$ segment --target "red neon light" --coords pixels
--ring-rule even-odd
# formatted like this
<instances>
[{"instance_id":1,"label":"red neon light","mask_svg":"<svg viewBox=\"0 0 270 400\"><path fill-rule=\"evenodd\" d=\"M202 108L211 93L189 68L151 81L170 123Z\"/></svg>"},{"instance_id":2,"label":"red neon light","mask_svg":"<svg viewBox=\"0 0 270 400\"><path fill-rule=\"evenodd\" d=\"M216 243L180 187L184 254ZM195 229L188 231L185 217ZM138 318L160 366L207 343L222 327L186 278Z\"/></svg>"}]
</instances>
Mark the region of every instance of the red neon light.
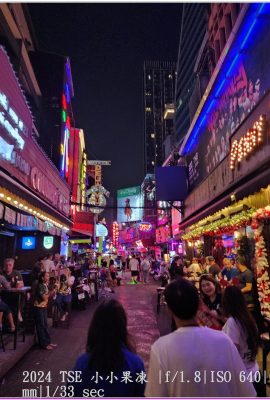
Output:
<instances>
[{"instance_id":1,"label":"red neon light","mask_svg":"<svg viewBox=\"0 0 270 400\"><path fill-rule=\"evenodd\" d=\"M70 118L71 117L67 116L66 123L67 126L69 130L71 129Z\"/></svg>"},{"instance_id":2,"label":"red neon light","mask_svg":"<svg viewBox=\"0 0 270 400\"><path fill-rule=\"evenodd\" d=\"M62 106L64 110L68 110L67 109L66 97L65 94L62 94Z\"/></svg>"}]
</instances>

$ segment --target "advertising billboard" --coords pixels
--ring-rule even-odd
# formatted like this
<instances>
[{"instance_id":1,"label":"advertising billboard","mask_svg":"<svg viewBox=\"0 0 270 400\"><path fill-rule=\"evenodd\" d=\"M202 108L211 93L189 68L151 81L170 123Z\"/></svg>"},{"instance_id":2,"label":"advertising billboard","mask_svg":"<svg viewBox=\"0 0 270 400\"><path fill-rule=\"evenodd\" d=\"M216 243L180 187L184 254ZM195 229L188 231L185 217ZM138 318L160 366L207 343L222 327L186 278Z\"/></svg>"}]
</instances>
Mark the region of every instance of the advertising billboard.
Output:
<instances>
[{"instance_id":1,"label":"advertising billboard","mask_svg":"<svg viewBox=\"0 0 270 400\"><path fill-rule=\"evenodd\" d=\"M213 94L212 107L211 112L203 114L203 119L204 123L199 127L200 131L198 140L193 140L194 144L193 149L188 149L187 156L189 189L193 189L200 182L210 174L217 166L230 153L230 141L232 136L241 124L253 110L261 99L270 88L270 76L269 72L270 54L269 50L270 32L268 28L267 22L262 20L260 24L252 25L253 29L252 35L248 36L248 40L244 40L242 32L241 31L231 52L235 52L237 47L241 46L241 40L245 42L245 51L240 52L233 60L225 72L220 73L221 84L217 82L217 91ZM225 76L229 70L229 77Z\"/></svg>"},{"instance_id":2,"label":"advertising billboard","mask_svg":"<svg viewBox=\"0 0 270 400\"><path fill-rule=\"evenodd\" d=\"M117 219L119 223L131 222L140 221L142 220L143 210L143 204L140 186L133 187L117 190Z\"/></svg>"}]
</instances>

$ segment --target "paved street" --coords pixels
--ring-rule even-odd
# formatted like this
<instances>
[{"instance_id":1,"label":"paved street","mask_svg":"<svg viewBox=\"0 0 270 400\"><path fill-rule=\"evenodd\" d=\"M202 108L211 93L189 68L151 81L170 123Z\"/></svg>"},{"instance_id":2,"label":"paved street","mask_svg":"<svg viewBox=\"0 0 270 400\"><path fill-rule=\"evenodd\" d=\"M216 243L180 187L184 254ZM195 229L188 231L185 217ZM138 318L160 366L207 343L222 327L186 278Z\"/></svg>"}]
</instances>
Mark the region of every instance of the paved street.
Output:
<instances>
[{"instance_id":1,"label":"paved street","mask_svg":"<svg viewBox=\"0 0 270 400\"><path fill-rule=\"evenodd\" d=\"M92 303L83 311L73 311L71 324L69 329L60 328L51 330L52 334L53 342L58 343L58 347L53 351L42 351L37 348L33 348L21 361L13 370L9 372L3 382L0 395L4 397L21 397L24 389L37 389L37 392L27 392L34 397L35 394L45 396L49 394L52 397L57 387L63 385L59 371L69 371L73 366L78 355L84 351L88 327L91 318L96 307L96 303ZM162 312L158 322L156 316L156 283L152 283L148 285L131 285L127 278L127 283L115 289L115 295L110 294L109 296L114 296L120 300L125 307L128 317L129 332L130 332L135 341L138 354L142 357L147 368L149 358L150 346L160 336L160 330L164 332L169 329L169 322ZM52 383L42 383L44 392L40 393L40 387L41 383L23 383L23 378L26 376L24 371L38 371L51 372ZM55 396L60 396L60 388L55 392ZM46 392L46 385L50 386L50 391ZM25 391L24 395L27 396Z\"/></svg>"}]
</instances>

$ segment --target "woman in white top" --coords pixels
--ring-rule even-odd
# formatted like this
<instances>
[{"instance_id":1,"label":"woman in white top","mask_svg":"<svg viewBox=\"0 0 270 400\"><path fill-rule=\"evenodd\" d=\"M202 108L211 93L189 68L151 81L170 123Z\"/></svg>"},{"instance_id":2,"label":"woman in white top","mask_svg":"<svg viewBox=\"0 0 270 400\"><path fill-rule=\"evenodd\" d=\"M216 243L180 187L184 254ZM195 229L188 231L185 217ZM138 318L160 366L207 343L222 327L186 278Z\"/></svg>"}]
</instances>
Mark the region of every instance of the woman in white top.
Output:
<instances>
[{"instance_id":1,"label":"woman in white top","mask_svg":"<svg viewBox=\"0 0 270 400\"><path fill-rule=\"evenodd\" d=\"M222 308L224 313L228 318L223 328L224 333L228 335L236 346L246 368L245 380L252 381L258 397L266 397L266 389L264 384L263 384L256 358L259 345L259 333L255 322L247 307L243 294L239 288L235 286L227 286L223 294L222 303Z\"/></svg>"}]
</instances>

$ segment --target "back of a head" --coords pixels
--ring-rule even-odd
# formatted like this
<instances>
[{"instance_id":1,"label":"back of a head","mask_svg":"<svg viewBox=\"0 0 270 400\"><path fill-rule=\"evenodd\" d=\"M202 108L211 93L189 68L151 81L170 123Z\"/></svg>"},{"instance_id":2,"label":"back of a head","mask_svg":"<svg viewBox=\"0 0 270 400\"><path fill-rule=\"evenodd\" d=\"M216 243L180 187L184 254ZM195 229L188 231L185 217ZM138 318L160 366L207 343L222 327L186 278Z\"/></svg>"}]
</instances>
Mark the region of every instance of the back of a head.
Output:
<instances>
[{"instance_id":1,"label":"back of a head","mask_svg":"<svg viewBox=\"0 0 270 400\"><path fill-rule=\"evenodd\" d=\"M237 318L238 316L242 314L242 315L248 312L247 307L244 296L240 288L232 285L231 285L227 287L226 287L223 293L222 300L222 306L224 313L228 316L232 316Z\"/></svg>"},{"instance_id":2,"label":"back of a head","mask_svg":"<svg viewBox=\"0 0 270 400\"><path fill-rule=\"evenodd\" d=\"M96 309L89 328L86 350L91 354L90 362L90 366L94 368L98 371L113 371L120 366L123 360L122 347L125 346L129 348L127 326L127 319L125 311L122 305L116 299L112 299L105 301Z\"/></svg>"},{"instance_id":3,"label":"back of a head","mask_svg":"<svg viewBox=\"0 0 270 400\"><path fill-rule=\"evenodd\" d=\"M171 282L167 287L164 292L165 299L169 308L173 313L176 317L182 320L187 320L192 319L196 315L199 305L199 296L198 292L196 288L192 283L185 279L180 279Z\"/></svg>"}]
</instances>

